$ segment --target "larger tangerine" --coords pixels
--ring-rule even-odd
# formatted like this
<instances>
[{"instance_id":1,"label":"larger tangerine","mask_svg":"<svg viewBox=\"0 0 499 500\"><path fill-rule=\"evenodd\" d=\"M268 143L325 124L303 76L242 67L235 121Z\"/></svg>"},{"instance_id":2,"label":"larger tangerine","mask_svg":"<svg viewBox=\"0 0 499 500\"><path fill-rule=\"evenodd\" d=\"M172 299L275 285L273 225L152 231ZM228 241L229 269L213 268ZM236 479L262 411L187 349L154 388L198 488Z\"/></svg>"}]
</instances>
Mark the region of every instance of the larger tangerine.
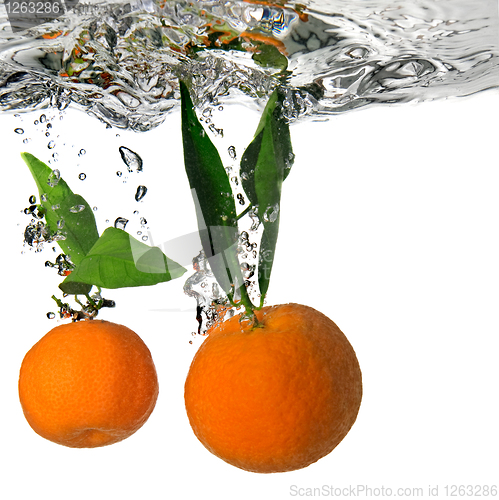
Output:
<instances>
[{"instance_id":1,"label":"larger tangerine","mask_svg":"<svg viewBox=\"0 0 499 500\"><path fill-rule=\"evenodd\" d=\"M220 458L235 466L248 471L263 473L291 471L305 467L330 453L348 433L356 419L362 398L362 376L355 352L347 339L334 322L321 313L309 307L296 304L273 306L255 312L261 326L255 327L236 316L212 328L193 359L185 384L185 403L188 417L194 433L207 449Z\"/></svg>"}]
</instances>

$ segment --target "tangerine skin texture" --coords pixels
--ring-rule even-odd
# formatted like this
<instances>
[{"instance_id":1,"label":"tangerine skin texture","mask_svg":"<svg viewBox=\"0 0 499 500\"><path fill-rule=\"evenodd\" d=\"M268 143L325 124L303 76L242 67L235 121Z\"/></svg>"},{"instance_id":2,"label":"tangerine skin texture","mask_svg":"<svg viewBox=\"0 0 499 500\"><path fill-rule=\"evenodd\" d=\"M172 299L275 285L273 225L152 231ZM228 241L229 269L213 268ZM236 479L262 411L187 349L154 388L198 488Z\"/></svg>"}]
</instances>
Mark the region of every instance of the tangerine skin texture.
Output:
<instances>
[{"instance_id":1,"label":"tangerine skin texture","mask_svg":"<svg viewBox=\"0 0 499 500\"><path fill-rule=\"evenodd\" d=\"M108 445L121 441L136 432L146 421L154 409L159 391L156 370L149 350L139 336L127 327L106 321L93 319L58 326L49 332L28 351L21 365L19 381L19 397L24 414L30 426L41 436L60 445L77 448L90 448Z\"/></svg>"},{"instance_id":2,"label":"tangerine skin texture","mask_svg":"<svg viewBox=\"0 0 499 500\"><path fill-rule=\"evenodd\" d=\"M331 320L316 310L299 304L288 304L262 308L256 312L258 320L263 323L263 328L253 328L247 323L240 323L237 315L212 329L194 357L185 384L185 401L187 414L194 433L207 449L228 463L247 471L263 473L285 472L303 468L330 453L346 435L356 420L362 397L362 376L354 350L345 336Z\"/></svg>"}]
</instances>

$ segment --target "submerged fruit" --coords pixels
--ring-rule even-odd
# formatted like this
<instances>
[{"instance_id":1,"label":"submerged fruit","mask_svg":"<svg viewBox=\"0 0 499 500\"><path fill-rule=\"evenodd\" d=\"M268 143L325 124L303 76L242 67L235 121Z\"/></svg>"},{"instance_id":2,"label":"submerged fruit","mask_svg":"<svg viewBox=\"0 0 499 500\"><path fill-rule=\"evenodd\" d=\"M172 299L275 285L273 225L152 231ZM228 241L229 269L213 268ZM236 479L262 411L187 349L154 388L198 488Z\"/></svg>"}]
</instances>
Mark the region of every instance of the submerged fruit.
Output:
<instances>
[{"instance_id":1,"label":"submerged fruit","mask_svg":"<svg viewBox=\"0 0 499 500\"><path fill-rule=\"evenodd\" d=\"M346 435L356 420L362 397L361 371L354 351L347 339L335 324L321 313L309 307L295 303L264 308L256 313L261 327L255 327L236 316L223 323L214 326L194 357L185 384L185 404L190 423L195 434L209 451L232 465L248 471L264 473L291 471L305 467L330 453Z\"/></svg>"},{"instance_id":2,"label":"submerged fruit","mask_svg":"<svg viewBox=\"0 0 499 500\"><path fill-rule=\"evenodd\" d=\"M149 350L139 336L127 327L110 322L94 319L65 324L56 327L48 333L29 350L22 363L19 380L19 397L25 417L33 430L43 437L58 444L76 448L105 446L125 439L138 430L147 420L154 408L158 394L158 384L156 370Z\"/></svg>"}]
</instances>

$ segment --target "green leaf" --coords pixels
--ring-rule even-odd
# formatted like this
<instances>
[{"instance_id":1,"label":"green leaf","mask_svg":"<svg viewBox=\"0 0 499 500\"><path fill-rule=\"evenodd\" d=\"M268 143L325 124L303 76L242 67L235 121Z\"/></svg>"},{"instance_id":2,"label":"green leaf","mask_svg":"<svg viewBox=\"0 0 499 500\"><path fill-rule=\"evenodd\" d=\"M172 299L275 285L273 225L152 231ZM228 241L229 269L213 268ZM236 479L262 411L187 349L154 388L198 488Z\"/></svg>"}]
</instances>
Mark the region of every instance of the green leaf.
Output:
<instances>
[{"instance_id":1,"label":"green leaf","mask_svg":"<svg viewBox=\"0 0 499 500\"><path fill-rule=\"evenodd\" d=\"M99 238L94 215L90 205L79 195L73 193L65 181L61 178L57 178L50 167L29 153L20 154L30 170L37 185L42 206L45 212L45 219L51 234L60 233L66 238L57 241L63 252L70 257L73 264L78 265Z\"/></svg>"},{"instance_id":2,"label":"green leaf","mask_svg":"<svg viewBox=\"0 0 499 500\"><path fill-rule=\"evenodd\" d=\"M287 69L288 65L288 59L274 46L269 44L261 43L259 46L259 50L251 57L256 63L265 68L274 68L279 69L283 71Z\"/></svg>"},{"instance_id":3,"label":"green leaf","mask_svg":"<svg viewBox=\"0 0 499 500\"><path fill-rule=\"evenodd\" d=\"M243 188L252 205L257 208L257 215L264 226L259 255L259 285L261 296L263 301L268 289L278 235L280 212L280 203L282 183L289 174L294 159L288 123L282 116L281 111L283 96L277 89L269 99L258 126L253 140L242 155L240 172Z\"/></svg>"},{"instance_id":4,"label":"green leaf","mask_svg":"<svg viewBox=\"0 0 499 500\"><path fill-rule=\"evenodd\" d=\"M106 229L84 258L80 262L69 276L61 283L60 287L63 292L71 294L86 293L81 291L85 285L94 285L109 289L129 287L154 285L161 282L165 282L182 276L186 271L182 266L166 257L158 247L150 247L137 240L121 229L111 227Z\"/></svg>"},{"instance_id":5,"label":"green leaf","mask_svg":"<svg viewBox=\"0 0 499 500\"><path fill-rule=\"evenodd\" d=\"M198 120L187 86L181 80L180 84L181 100L182 132L185 167L195 204L199 233L203 248L211 268L219 284L230 297L236 289L244 285L237 255L238 233L235 202L228 177L217 150Z\"/></svg>"}]
</instances>

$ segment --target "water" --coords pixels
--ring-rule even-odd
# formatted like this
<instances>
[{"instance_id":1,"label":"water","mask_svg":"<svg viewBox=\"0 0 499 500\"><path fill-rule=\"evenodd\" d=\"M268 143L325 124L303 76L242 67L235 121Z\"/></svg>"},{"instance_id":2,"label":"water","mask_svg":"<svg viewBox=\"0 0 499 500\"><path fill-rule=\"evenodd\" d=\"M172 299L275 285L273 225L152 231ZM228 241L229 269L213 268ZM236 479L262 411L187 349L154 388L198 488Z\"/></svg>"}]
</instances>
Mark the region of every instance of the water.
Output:
<instances>
[{"instance_id":1,"label":"water","mask_svg":"<svg viewBox=\"0 0 499 500\"><path fill-rule=\"evenodd\" d=\"M296 162L283 188L279 242L269 292L269 303L297 302L310 305L330 316L343 330L357 351L369 391L360 424L333 456L295 474L241 482L241 472L201 452L185 419L182 392L185 373L202 338L188 333L197 330L195 299L183 294L184 279L153 287L103 291L104 298L116 300L117 307L101 311L97 317L129 326L145 340L158 368L164 405L138 438L99 454L71 453L71 460L61 460L61 448L45 445L23 427L15 385L21 358L36 341L79 306L60 294L58 268L44 268L45 261L54 263L60 252L56 243L45 242L42 253L22 246L23 230L33 216L20 211L33 205L29 195L40 196L18 152L30 151L51 165L94 208L100 232L123 216L128 233L135 236L145 218L155 245L196 230L196 219L182 161L175 77L168 77L169 64L190 64L188 59L164 48L150 54L151 95L125 51L108 54L97 44L101 64L113 71L113 86L137 98L139 106L132 109L98 79L91 85L83 72L71 81L41 63L34 46L66 45L68 64L76 41L78 20L72 21L69 35L55 40L37 38L41 28L20 44L5 24L0 33L2 162L4 169L4 308L16 331L5 329L1 379L5 398L3 422L8 429L3 480L7 492L22 485L25 498L37 498L45 486L54 499L65 499L77 479L81 497L91 497L98 488L101 498L166 497L170 491L188 492L183 496L201 498L211 492L224 499L287 498L299 488L322 486L327 480L342 488L360 484L375 488L382 483L396 492L399 486L428 488L444 477L447 484L491 485L497 475L497 462L489 459L497 422L496 392L498 339L497 305L499 301L498 171L496 117L499 111L497 92L484 92L474 97L417 105L392 103L469 94L497 85L497 14L491 1L391 2L395 9L376 16L388 2L329 0L338 15L332 16L324 6L309 7L309 17L330 21L332 34L344 31L336 48L346 56L328 64L306 51L289 56L288 75L281 78L278 69L257 67L247 54L226 52L209 56L238 64L238 73L223 77L236 85L226 96L211 74L205 88L225 109L202 100L201 81L196 85L200 115L209 107L211 123L224 130L224 165L236 167L256 127L268 86L284 79L292 95L310 99L291 127ZM367 88L377 70L405 57L430 62L440 69L413 80L395 80L401 87ZM143 171L130 173L118 150L124 145L143 159ZM108 22L122 47L139 43L114 23ZM158 463L157 446L167 433L169 450ZM252 111L221 121L241 102ZM419 19L414 28L397 28L388 17L401 21ZM472 439L456 440L480 416ZM133 199L139 184L150 188L141 203ZM108 481L111 475L118 478L133 465L134 471L126 481ZM80 481L81 471L96 472L90 481ZM324 98L312 91L324 82L327 86ZM326 76L340 76L335 90ZM317 50L334 54L334 44ZM49 481L57 464L59 481ZM51 298L52 293L63 299L60 307ZM149 97L163 85L164 95ZM191 260L202 246L194 244ZM342 106L342 95L354 97ZM299 71L293 61L306 62Z\"/></svg>"},{"instance_id":2,"label":"water","mask_svg":"<svg viewBox=\"0 0 499 500\"><path fill-rule=\"evenodd\" d=\"M365 107L468 95L499 86L499 24L496 0L471 5L463 0L439 1L360 1L354 2L288 2L286 6L241 2L102 2L25 31L12 32L5 16L0 19L0 111L14 113L41 111L35 123L47 138L46 149L60 151L53 126L55 117L41 112L47 108L62 113L68 108L80 109L112 128L143 132L157 128L179 105L178 78L191 79L193 96L201 120L213 138L223 139L224 131L218 125L215 117L227 104L238 103L260 111L276 85L286 89L285 113L290 122L320 121L334 115ZM194 274L188 278L183 291L196 299L200 334L226 312L226 300L200 254L194 260ZM120 165L113 165L113 174L125 183L131 175L134 202L143 202L148 191L141 178L151 165L144 166L140 149L119 145ZM240 253L242 273L254 302L259 303L254 284L259 229L256 215L249 212L243 221L248 232L241 232ZM42 222L36 221L36 206L27 211L34 217L24 234L29 245L49 242ZM227 167L238 206L244 211L246 202L236 170ZM226 143L227 162L236 162L242 151ZM112 216L114 226L125 230L130 218ZM140 229L131 232L144 241L149 239L140 215ZM277 205L265 214L266 220L275 220L280 210ZM85 157L90 146L87 142L78 147L78 158ZM57 183L61 172L54 168L51 185ZM18 125L13 130L16 135L29 135ZM58 151L53 152L50 162L58 162ZM87 174L80 171L78 180L86 180ZM74 207L75 212L85 209L83 205Z\"/></svg>"},{"instance_id":3,"label":"water","mask_svg":"<svg viewBox=\"0 0 499 500\"><path fill-rule=\"evenodd\" d=\"M78 106L113 127L143 131L156 127L179 104L178 77L192 77L196 103L202 110L222 103L235 100L260 109L274 86L284 85L287 89L286 113L291 120L318 119L364 106L467 95L499 85L499 55L497 1L488 0L472 3L463 0L379 1L310 1L286 3L286 7L234 1L155 2L151 0L130 1L93 3L32 29L13 33L4 14L0 21L0 109L4 111L22 111L54 106L63 109L69 105Z\"/></svg>"}]
</instances>

